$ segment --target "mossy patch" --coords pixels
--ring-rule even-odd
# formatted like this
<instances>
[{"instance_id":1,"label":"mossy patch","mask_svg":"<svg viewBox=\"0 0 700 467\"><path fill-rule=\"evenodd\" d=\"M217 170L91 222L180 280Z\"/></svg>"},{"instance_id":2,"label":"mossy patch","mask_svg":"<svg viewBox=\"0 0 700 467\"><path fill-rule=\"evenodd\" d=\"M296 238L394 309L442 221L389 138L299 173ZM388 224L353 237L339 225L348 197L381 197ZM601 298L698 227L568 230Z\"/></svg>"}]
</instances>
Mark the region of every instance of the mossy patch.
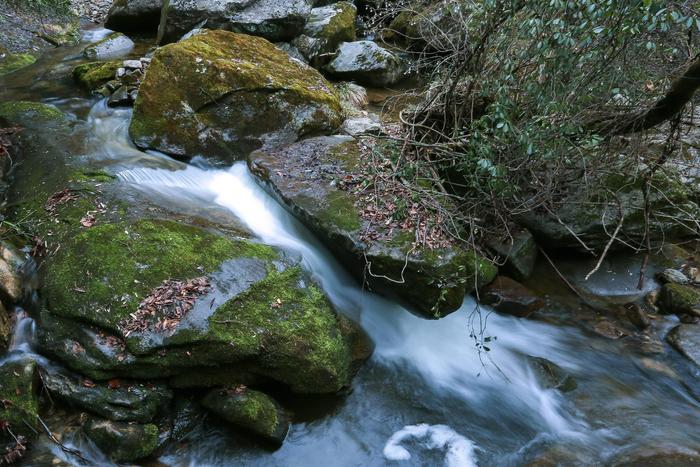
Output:
<instances>
[{"instance_id":1,"label":"mossy patch","mask_svg":"<svg viewBox=\"0 0 700 467\"><path fill-rule=\"evenodd\" d=\"M277 256L271 248L245 241L234 241L197 228L178 224L170 221L142 220L132 224L124 223L98 225L84 231L62 245L61 251L48 264L45 290L49 309L55 314L84 320L119 333L119 322L137 309L139 302L154 288L167 279L189 279L213 272L227 259L243 256L269 259Z\"/></svg>"},{"instance_id":2,"label":"mossy patch","mask_svg":"<svg viewBox=\"0 0 700 467\"><path fill-rule=\"evenodd\" d=\"M0 417L0 422L7 423L15 436L35 437L39 431L38 412L39 408L38 397L39 381L36 362L32 358L27 357L14 360L7 360L0 365ZM0 429L0 439L8 440L12 439L6 431Z\"/></svg>"},{"instance_id":3,"label":"mossy patch","mask_svg":"<svg viewBox=\"0 0 700 467\"><path fill-rule=\"evenodd\" d=\"M52 105L37 102L23 101L7 101L0 104L0 118L4 119L13 124L24 126L34 127L45 124L53 124L64 121L65 115L56 107Z\"/></svg>"},{"instance_id":4,"label":"mossy patch","mask_svg":"<svg viewBox=\"0 0 700 467\"><path fill-rule=\"evenodd\" d=\"M30 54L7 54L4 58L0 58L0 77L14 72L31 65L36 62L36 57Z\"/></svg>"},{"instance_id":5,"label":"mossy patch","mask_svg":"<svg viewBox=\"0 0 700 467\"><path fill-rule=\"evenodd\" d=\"M89 90L95 90L115 78L115 75L122 62L118 60L113 61L99 62L92 62L81 64L75 67L72 72L73 79L82 86Z\"/></svg>"},{"instance_id":6,"label":"mossy patch","mask_svg":"<svg viewBox=\"0 0 700 467\"><path fill-rule=\"evenodd\" d=\"M304 135L331 132L341 124L341 109L338 95L332 86L316 71L294 60L265 39L222 31L208 31L181 42L159 48L152 60L136 101L129 134L140 147L157 149L177 156L212 155L229 159L246 155L238 153L246 149L252 150L262 145L262 136L290 141Z\"/></svg>"}]
</instances>

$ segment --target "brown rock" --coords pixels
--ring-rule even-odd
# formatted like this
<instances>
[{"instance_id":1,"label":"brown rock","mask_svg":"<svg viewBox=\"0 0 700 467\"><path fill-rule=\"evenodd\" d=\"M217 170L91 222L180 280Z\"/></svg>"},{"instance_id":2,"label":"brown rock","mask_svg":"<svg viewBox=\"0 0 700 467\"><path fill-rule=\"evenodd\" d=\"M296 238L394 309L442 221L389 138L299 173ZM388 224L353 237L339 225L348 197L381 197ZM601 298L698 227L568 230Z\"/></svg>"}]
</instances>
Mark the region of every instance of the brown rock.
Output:
<instances>
[{"instance_id":1,"label":"brown rock","mask_svg":"<svg viewBox=\"0 0 700 467\"><path fill-rule=\"evenodd\" d=\"M527 317L544 306L544 302L538 297L528 288L512 279L503 276L499 276L492 282L482 289L479 298L483 304L492 306L499 312L512 315L519 317Z\"/></svg>"}]
</instances>

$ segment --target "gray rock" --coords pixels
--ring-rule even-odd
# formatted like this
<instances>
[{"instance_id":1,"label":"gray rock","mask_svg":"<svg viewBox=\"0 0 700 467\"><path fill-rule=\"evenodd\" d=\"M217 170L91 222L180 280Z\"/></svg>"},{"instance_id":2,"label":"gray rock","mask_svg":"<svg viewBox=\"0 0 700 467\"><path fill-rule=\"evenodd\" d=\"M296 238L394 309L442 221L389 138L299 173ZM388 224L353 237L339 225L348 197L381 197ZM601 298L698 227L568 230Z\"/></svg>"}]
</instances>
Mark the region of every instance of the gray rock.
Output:
<instances>
[{"instance_id":1,"label":"gray rock","mask_svg":"<svg viewBox=\"0 0 700 467\"><path fill-rule=\"evenodd\" d=\"M130 96L126 85L123 85L118 88L113 93L108 100L108 106L113 107L127 106L131 105L133 101L132 101Z\"/></svg>"},{"instance_id":2,"label":"gray rock","mask_svg":"<svg viewBox=\"0 0 700 467\"><path fill-rule=\"evenodd\" d=\"M114 2L109 10L105 24L106 28L116 31L125 32L135 32L139 31L150 32L156 32L159 25L163 0L114 0Z\"/></svg>"},{"instance_id":3,"label":"gray rock","mask_svg":"<svg viewBox=\"0 0 700 467\"><path fill-rule=\"evenodd\" d=\"M304 56L311 65L319 67L329 62L333 57L333 53L341 43L354 41L356 36L355 25L357 9L352 3L346 2L337 3L312 9L302 35L294 40L294 44Z\"/></svg>"},{"instance_id":4,"label":"gray rock","mask_svg":"<svg viewBox=\"0 0 700 467\"><path fill-rule=\"evenodd\" d=\"M482 303L493 307L499 312L519 317L527 317L544 306L544 302L531 291L527 288L514 280L504 276L499 276L494 281L482 288L479 298Z\"/></svg>"},{"instance_id":5,"label":"gray rock","mask_svg":"<svg viewBox=\"0 0 700 467\"><path fill-rule=\"evenodd\" d=\"M336 78L346 80L355 81L360 84L375 87L384 87L393 85L402 79L406 68L402 59L392 52L371 41L359 41L355 42L345 42L339 47L336 58L324 68L327 73Z\"/></svg>"},{"instance_id":6,"label":"gray rock","mask_svg":"<svg viewBox=\"0 0 700 467\"><path fill-rule=\"evenodd\" d=\"M126 380L114 380L111 384L103 382L86 384L84 379L76 374L56 368L46 368L42 375L44 387L53 397L71 406L78 407L110 420L119 421L135 421L144 423L149 422L169 403L172 397L172 392L164 386Z\"/></svg>"},{"instance_id":7,"label":"gray rock","mask_svg":"<svg viewBox=\"0 0 700 467\"><path fill-rule=\"evenodd\" d=\"M689 283L690 279L682 272L676 269L667 268L660 273L660 278L663 282L668 283L672 283L684 285Z\"/></svg>"},{"instance_id":8,"label":"gray rock","mask_svg":"<svg viewBox=\"0 0 700 467\"><path fill-rule=\"evenodd\" d=\"M85 57L91 60L103 60L121 57L129 53L134 47L134 42L122 33L114 33L95 43L90 45L84 49L83 54Z\"/></svg>"},{"instance_id":9,"label":"gray rock","mask_svg":"<svg viewBox=\"0 0 700 467\"><path fill-rule=\"evenodd\" d=\"M290 43L286 42L275 43L275 45L277 48L285 52L292 58L298 60L304 64L308 64L308 60L305 57L299 50L297 47Z\"/></svg>"},{"instance_id":10,"label":"gray rock","mask_svg":"<svg viewBox=\"0 0 700 467\"><path fill-rule=\"evenodd\" d=\"M159 32L159 43L174 42L195 27L202 25L209 29L223 29L253 35L261 36L276 42L288 41L301 34L312 6L305 0L171 0L165 8L164 15L165 21Z\"/></svg>"},{"instance_id":11,"label":"gray rock","mask_svg":"<svg viewBox=\"0 0 700 467\"><path fill-rule=\"evenodd\" d=\"M535 374L535 376L542 387L546 389L557 389L563 392L569 392L577 389L577 384L573 377L560 367L547 359L539 357L529 356L528 360Z\"/></svg>"},{"instance_id":12,"label":"gray rock","mask_svg":"<svg viewBox=\"0 0 700 467\"><path fill-rule=\"evenodd\" d=\"M370 115L365 117L353 117L345 120L341 128L342 132L351 136L365 135L369 134L374 135L380 134L382 130L381 120L375 115Z\"/></svg>"},{"instance_id":13,"label":"gray rock","mask_svg":"<svg viewBox=\"0 0 700 467\"><path fill-rule=\"evenodd\" d=\"M512 233L512 239L505 241L493 241L488 244L505 262L502 269L505 274L517 280L522 281L531 276L535 266L538 252L537 245L530 231L524 230Z\"/></svg>"},{"instance_id":14,"label":"gray rock","mask_svg":"<svg viewBox=\"0 0 700 467\"><path fill-rule=\"evenodd\" d=\"M123 67L127 69L137 70L141 70L143 67L141 60L125 60L123 63Z\"/></svg>"},{"instance_id":15,"label":"gray rock","mask_svg":"<svg viewBox=\"0 0 700 467\"><path fill-rule=\"evenodd\" d=\"M672 329L667 336L666 340L683 355L695 364L700 367L700 326L693 324L681 324Z\"/></svg>"}]
</instances>

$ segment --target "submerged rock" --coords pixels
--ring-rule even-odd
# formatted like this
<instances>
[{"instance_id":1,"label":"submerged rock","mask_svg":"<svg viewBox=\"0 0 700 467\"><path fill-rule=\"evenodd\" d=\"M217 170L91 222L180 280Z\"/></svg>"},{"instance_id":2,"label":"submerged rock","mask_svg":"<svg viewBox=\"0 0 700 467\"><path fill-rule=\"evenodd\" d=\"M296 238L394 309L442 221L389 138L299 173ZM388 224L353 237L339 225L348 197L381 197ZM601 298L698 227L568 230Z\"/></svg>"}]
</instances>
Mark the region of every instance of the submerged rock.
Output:
<instances>
[{"instance_id":1,"label":"submerged rock","mask_svg":"<svg viewBox=\"0 0 700 467\"><path fill-rule=\"evenodd\" d=\"M4 76L29 66L35 63L37 58L32 55L24 53L18 54L5 53L0 55L0 76Z\"/></svg>"},{"instance_id":2,"label":"submerged rock","mask_svg":"<svg viewBox=\"0 0 700 467\"><path fill-rule=\"evenodd\" d=\"M215 389L209 392L202 400L202 405L219 417L234 425L273 442L282 444L290 428L290 421L284 410L275 400L263 393L241 386L229 389Z\"/></svg>"},{"instance_id":3,"label":"submerged rock","mask_svg":"<svg viewBox=\"0 0 700 467\"><path fill-rule=\"evenodd\" d=\"M115 0L112 5L107 15L105 23L105 27L112 30L122 32L156 32L160 23L163 0Z\"/></svg>"},{"instance_id":4,"label":"submerged rock","mask_svg":"<svg viewBox=\"0 0 700 467\"><path fill-rule=\"evenodd\" d=\"M163 17L164 22L159 33L159 43L166 43L176 41L193 28L204 25L209 29L222 29L262 37L274 42L288 41L301 34L311 9L310 1L304 0L222 0L214 2L209 0L171 0L164 6Z\"/></svg>"},{"instance_id":5,"label":"submerged rock","mask_svg":"<svg viewBox=\"0 0 700 467\"><path fill-rule=\"evenodd\" d=\"M494 266L474 254L458 247L429 249L415 246L415 233L396 228L387 239L374 241L363 239L363 234L368 227L355 206L357 195L339 188L337 182L352 173L360 162L360 147L358 141L346 136L312 138L280 148L256 151L249 156L249 167L262 182L269 185L286 206L312 230L359 280L365 280L371 290L397 297L422 315L433 318L443 316L455 310L461 305L466 293L494 278L496 273Z\"/></svg>"},{"instance_id":6,"label":"submerged rock","mask_svg":"<svg viewBox=\"0 0 700 467\"><path fill-rule=\"evenodd\" d=\"M261 146L291 142L303 136L331 132L343 123L337 94L329 83L313 69L293 59L264 39L221 31L207 31L178 43L159 48L153 58L136 100L130 133L137 146L158 150L177 156L208 155L230 160L238 158Z\"/></svg>"},{"instance_id":7,"label":"submerged rock","mask_svg":"<svg viewBox=\"0 0 700 467\"><path fill-rule=\"evenodd\" d=\"M544 358L539 357L529 356L528 359L538 381L543 388L548 389L557 389L563 392L569 392L574 390L578 387L575 379L559 366Z\"/></svg>"},{"instance_id":8,"label":"submerged rock","mask_svg":"<svg viewBox=\"0 0 700 467\"><path fill-rule=\"evenodd\" d=\"M492 282L481 289L479 296L480 301L486 305L490 305L499 312L519 317L527 317L544 306L544 302L525 286L507 277L499 276Z\"/></svg>"},{"instance_id":9,"label":"submerged rock","mask_svg":"<svg viewBox=\"0 0 700 467\"><path fill-rule=\"evenodd\" d=\"M38 416L39 405L38 398L40 383L37 364L33 358L27 357L11 358L6 360L0 364L0 415L0 421L7 426L14 436L22 436L26 438L34 438L40 431ZM0 431L0 439L8 441L13 439L8 430L3 427Z\"/></svg>"},{"instance_id":10,"label":"submerged rock","mask_svg":"<svg viewBox=\"0 0 700 467\"><path fill-rule=\"evenodd\" d=\"M93 227L64 242L60 252L47 264L45 292L49 312L42 315L38 338L41 349L77 371L97 380L119 377L152 378L178 377L190 386L209 386L263 380L281 383L300 393L333 393L350 384L353 362L351 336L344 331L345 321L337 315L320 289L306 277L300 266L272 248L245 240L233 240L196 228L165 221L142 220L132 223L107 224ZM192 299L192 309L186 315L172 315L172 308L160 307L155 316L138 311L146 298L157 300L160 288L174 280L187 281L201 276L212 284ZM203 379L202 373L214 376Z\"/></svg>"},{"instance_id":11,"label":"submerged rock","mask_svg":"<svg viewBox=\"0 0 700 467\"><path fill-rule=\"evenodd\" d=\"M83 54L87 59L94 60L105 60L120 57L132 50L135 45L133 41L123 34L119 33L114 33L95 43L90 45L84 49Z\"/></svg>"},{"instance_id":12,"label":"submerged rock","mask_svg":"<svg viewBox=\"0 0 700 467\"><path fill-rule=\"evenodd\" d=\"M373 87L386 87L395 84L403 78L406 67L402 59L395 54L371 41L359 41L355 42L344 42L338 49L337 56L323 69L334 78L345 80L354 81L360 84Z\"/></svg>"},{"instance_id":13,"label":"submerged rock","mask_svg":"<svg viewBox=\"0 0 700 467\"><path fill-rule=\"evenodd\" d=\"M700 326L693 324L681 324L672 329L667 336L666 340L683 355L695 364L700 367Z\"/></svg>"},{"instance_id":14,"label":"submerged rock","mask_svg":"<svg viewBox=\"0 0 700 467\"><path fill-rule=\"evenodd\" d=\"M92 418L86 422L83 428L85 433L97 446L101 450L116 462L132 462L146 458L153 454L158 446L158 427L153 424L141 424L111 421Z\"/></svg>"},{"instance_id":15,"label":"submerged rock","mask_svg":"<svg viewBox=\"0 0 700 467\"><path fill-rule=\"evenodd\" d=\"M107 383L95 383L73 374L53 368L49 368L41 374L44 387L51 395L53 399L59 400L70 406L78 407L105 418L116 421L135 421L145 423L153 420L156 416L170 401L172 397L172 392L164 386L125 380L114 380Z\"/></svg>"}]
</instances>

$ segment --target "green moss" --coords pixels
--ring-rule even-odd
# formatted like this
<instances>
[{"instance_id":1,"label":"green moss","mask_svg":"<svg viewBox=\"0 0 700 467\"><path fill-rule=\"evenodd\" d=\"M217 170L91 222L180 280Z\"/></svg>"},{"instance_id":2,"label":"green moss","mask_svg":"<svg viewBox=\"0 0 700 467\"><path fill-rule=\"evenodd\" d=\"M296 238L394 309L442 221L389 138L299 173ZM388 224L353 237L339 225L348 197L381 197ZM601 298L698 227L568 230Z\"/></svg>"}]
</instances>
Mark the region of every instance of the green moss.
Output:
<instances>
[{"instance_id":1,"label":"green moss","mask_svg":"<svg viewBox=\"0 0 700 467\"><path fill-rule=\"evenodd\" d=\"M277 403L264 393L244 388L230 390L213 390L202 400L202 404L218 416L231 423L268 439L281 442L288 431L289 423L282 409Z\"/></svg>"},{"instance_id":2,"label":"green moss","mask_svg":"<svg viewBox=\"0 0 700 467\"><path fill-rule=\"evenodd\" d=\"M21 101L7 101L0 104L0 117L14 124L18 124L24 126L38 126L43 124L61 122L65 120L65 115L55 106L37 102Z\"/></svg>"},{"instance_id":3,"label":"green moss","mask_svg":"<svg viewBox=\"0 0 700 467\"><path fill-rule=\"evenodd\" d=\"M9 54L5 56L5 58L0 60L0 77L14 72L31 65L36 62L36 57L30 54Z\"/></svg>"},{"instance_id":4,"label":"green moss","mask_svg":"<svg viewBox=\"0 0 700 467\"><path fill-rule=\"evenodd\" d=\"M317 36L327 40L332 44L337 45L343 42L351 42L356 39L355 24L357 13L357 9L352 3L346 2L339 2L333 5L338 13L334 15L326 26L321 30Z\"/></svg>"},{"instance_id":5,"label":"green moss","mask_svg":"<svg viewBox=\"0 0 700 467\"><path fill-rule=\"evenodd\" d=\"M146 458L153 454L158 445L159 437L158 427L153 424L143 425L92 419L84 427L85 433L94 441L97 446L116 462L131 462Z\"/></svg>"},{"instance_id":6,"label":"green moss","mask_svg":"<svg viewBox=\"0 0 700 467\"><path fill-rule=\"evenodd\" d=\"M228 143L234 139L238 145L258 136L285 127L292 122L295 109L313 106L318 110L310 117L306 115L300 125L302 134L330 131L341 124L341 111L339 98L335 90L318 72L295 61L264 39L222 31L210 31L187 40L159 48L150 65L136 101L130 131L131 136L140 146L155 148L181 156L203 154L231 157L237 146ZM203 127L213 132L210 137L200 131ZM249 118L238 118L243 111Z\"/></svg>"},{"instance_id":7,"label":"green moss","mask_svg":"<svg viewBox=\"0 0 700 467\"><path fill-rule=\"evenodd\" d=\"M216 271L225 260L242 256L265 259L272 259L277 256L271 248L245 241L234 241L196 228L167 221L143 220L133 224L123 223L98 225L84 231L63 244L57 256L48 264L45 290L49 308L53 314L81 319L118 332L118 323L136 310L140 301L165 279L189 279Z\"/></svg>"},{"instance_id":8,"label":"green moss","mask_svg":"<svg viewBox=\"0 0 700 467\"><path fill-rule=\"evenodd\" d=\"M79 65L74 68L72 73L73 79L87 89L91 90L95 90L101 86L115 78L115 75L122 62L118 60L103 62L92 62Z\"/></svg>"},{"instance_id":9,"label":"green moss","mask_svg":"<svg viewBox=\"0 0 700 467\"><path fill-rule=\"evenodd\" d=\"M39 406L38 401L38 376L36 362L29 357L16 360L9 360L0 365L0 414L0 422L8 423L9 427L16 436L20 435L32 438L38 433L39 426L38 417ZM7 433L0 429L0 439L8 439Z\"/></svg>"},{"instance_id":10,"label":"green moss","mask_svg":"<svg viewBox=\"0 0 700 467\"><path fill-rule=\"evenodd\" d=\"M663 286L660 293L658 303L660 308L664 313L673 314L696 314L700 309L700 289L690 286L672 283L668 283Z\"/></svg>"},{"instance_id":11,"label":"green moss","mask_svg":"<svg viewBox=\"0 0 700 467\"><path fill-rule=\"evenodd\" d=\"M257 353L262 345L277 362L269 375L304 392L310 392L309 387L316 387L319 392L335 392L350 382L350 364L348 343L338 329L338 318L324 294L316 285L304 282L302 270L297 266L280 272L273 271L264 279L252 285L248 290L219 308L209 320L211 331L218 335L221 340L229 342L240 354Z\"/></svg>"},{"instance_id":12,"label":"green moss","mask_svg":"<svg viewBox=\"0 0 700 467\"><path fill-rule=\"evenodd\" d=\"M361 220L353 202L353 197L342 191L337 190L329 193L325 199L326 205L317 215L320 222L325 225L330 225L341 230L348 232L353 232L359 230L362 224Z\"/></svg>"}]
</instances>

